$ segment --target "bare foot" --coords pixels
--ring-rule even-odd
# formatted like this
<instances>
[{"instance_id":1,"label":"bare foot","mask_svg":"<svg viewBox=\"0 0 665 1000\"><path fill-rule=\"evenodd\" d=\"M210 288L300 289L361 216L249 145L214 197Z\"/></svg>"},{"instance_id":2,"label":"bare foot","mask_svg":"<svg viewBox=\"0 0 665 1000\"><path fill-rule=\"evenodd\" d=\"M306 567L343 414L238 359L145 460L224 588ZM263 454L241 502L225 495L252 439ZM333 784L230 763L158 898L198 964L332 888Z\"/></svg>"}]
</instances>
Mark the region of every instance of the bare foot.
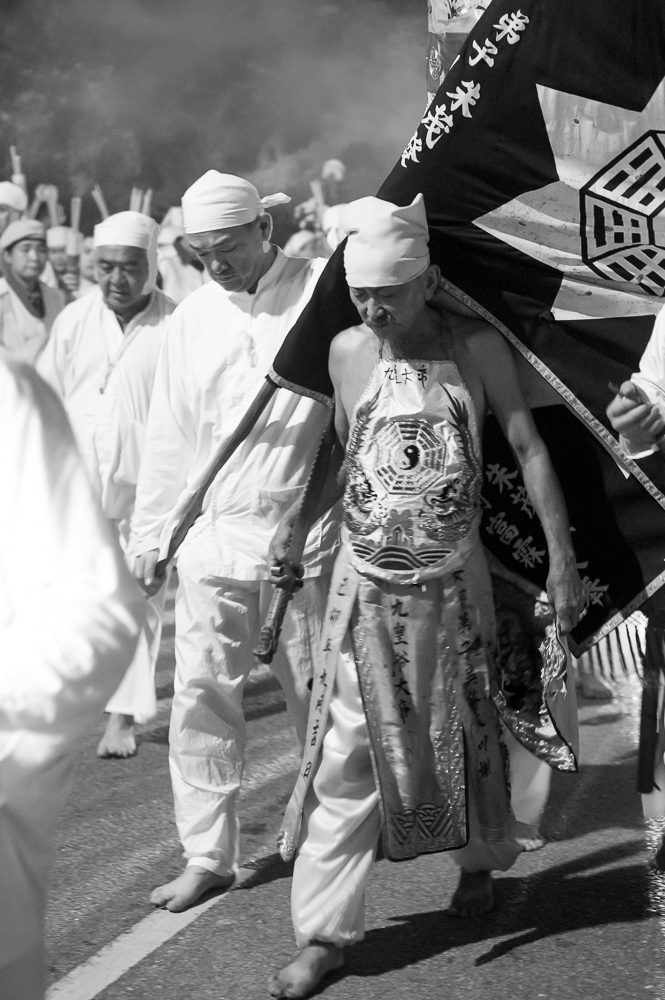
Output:
<instances>
[{"instance_id":1,"label":"bare foot","mask_svg":"<svg viewBox=\"0 0 665 1000\"><path fill-rule=\"evenodd\" d=\"M134 756L137 752L134 730L134 716L110 713L105 732L97 748L97 755L101 758L125 758Z\"/></svg>"},{"instance_id":2,"label":"bare foot","mask_svg":"<svg viewBox=\"0 0 665 1000\"><path fill-rule=\"evenodd\" d=\"M230 889L235 880L235 875L219 875L197 865L191 865L186 867L183 873L172 881L154 890L151 895L150 900L155 907L163 907L173 912L180 912L197 904L203 895L213 889Z\"/></svg>"},{"instance_id":3,"label":"bare foot","mask_svg":"<svg viewBox=\"0 0 665 1000\"><path fill-rule=\"evenodd\" d=\"M473 918L481 916L490 911L494 904L493 880L491 871L485 871L469 872L462 869L458 886L453 896L450 906L445 912L449 915L464 918Z\"/></svg>"},{"instance_id":4,"label":"bare foot","mask_svg":"<svg viewBox=\"0 0 665 1000\"><path fill-rule=\"evenodd\" d=\"M528 852L536 851L541 849L545 846L546 842L545 838L541 835L536 827L530 824L517 821L516 840L522 847L523 851Z\"/></svg>"},{"instance_id":5,"label":"bare foot","mask_svg":"<svg viewBox=\"0 0 665 1000\"><path fill-rule=\"evenodd\" d=\"M269 982L270 996L294 1000L309 997L324 977L331 972L340 968L345 963L342 951L333 944L314 941L300 951L294 960L276 975L272 976Z\"/></svg>"}]
</instances>

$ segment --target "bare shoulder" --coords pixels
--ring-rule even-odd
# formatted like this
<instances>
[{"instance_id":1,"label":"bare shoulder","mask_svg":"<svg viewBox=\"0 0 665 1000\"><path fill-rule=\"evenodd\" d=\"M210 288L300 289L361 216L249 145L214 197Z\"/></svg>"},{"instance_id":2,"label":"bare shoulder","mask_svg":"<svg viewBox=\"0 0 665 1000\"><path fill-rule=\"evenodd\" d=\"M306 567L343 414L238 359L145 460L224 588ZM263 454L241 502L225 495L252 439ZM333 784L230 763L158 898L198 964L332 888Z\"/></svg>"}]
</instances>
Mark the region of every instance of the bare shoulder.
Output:
<instances>
[{"instance_id":1,"label":"bare shoulder","mask_svg":"<svg viewBox=\"0 0 665 1000\"><path fill-rule=\"evenodd\" d=\"M337 334L331 342L329 354L329 363L331 375L334 381L336 375L345 373L350 366L364 368L369 365L370 369L375 364L377 355L376 339L369 329L363 325L358 325L344 330Z\"/></svg>"},{"instance_id":2,"label":"bare shoulder","mask_svg":"<svg viewBox=\"0 0 665 1000\"><path fill-rule=\"evenodd\" d=\"M376 338L366 326L362 325L346 329L335 336L331 343L329 358L329 368L337 402L342 408L349 422L355 406L370 378L378 359L378 343Z\"/></svg>"}]
</instances>

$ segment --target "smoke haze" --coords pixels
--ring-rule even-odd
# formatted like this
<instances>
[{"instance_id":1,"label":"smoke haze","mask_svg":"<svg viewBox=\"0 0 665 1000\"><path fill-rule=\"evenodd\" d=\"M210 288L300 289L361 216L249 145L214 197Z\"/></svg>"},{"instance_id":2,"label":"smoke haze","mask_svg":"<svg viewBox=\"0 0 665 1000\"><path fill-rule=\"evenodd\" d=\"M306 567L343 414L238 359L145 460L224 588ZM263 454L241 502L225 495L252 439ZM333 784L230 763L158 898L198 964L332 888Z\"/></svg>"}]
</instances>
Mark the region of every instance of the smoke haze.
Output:
<instances>
[{"instance_id":1,"label":"smoke haze","mask_svg":"<svg viewBox=\"0 0 665 1000\"><path fill-rule=\"evenodd\" d=\"M58 183L64 203L73 194L88 194L95 181L101 185L112 212L128 207L130 187L154 188L153 213L159 218L193 180L210 167L251 176L262 190L288 189L296 198L308 197L307 181L317 175L325 158L341 158L350 169L344 194L347 198L375 192L409 138L425 101L424 70L426 11L424 0L337 0L73 0L4 0L0 40L0 85L4 97L1 115L4 176L10 175L9 144L17 145L31 187L40 181ZM90 197L84 200L83 226L88 229L98 218Z\"/></svg>"}]
</instances>

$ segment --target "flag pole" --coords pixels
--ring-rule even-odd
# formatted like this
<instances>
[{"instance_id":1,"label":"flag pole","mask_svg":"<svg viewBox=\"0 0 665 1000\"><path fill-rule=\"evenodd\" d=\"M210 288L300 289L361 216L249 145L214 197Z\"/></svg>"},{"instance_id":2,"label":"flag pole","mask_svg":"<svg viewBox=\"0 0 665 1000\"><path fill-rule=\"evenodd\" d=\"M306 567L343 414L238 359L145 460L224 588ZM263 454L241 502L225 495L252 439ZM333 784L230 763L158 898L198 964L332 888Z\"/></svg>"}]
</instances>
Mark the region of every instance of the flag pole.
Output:
<instances>
[{"instance_id":1,"label":"flag pole","mask_svg":"<svg viewBox=\"0 0 665 1000\"><path fill-rule=\"evenodd\" d=\"M216 455L203 480L183 511L171 537L166 556L158 561L155 568L155 576L160 577L164 576L168 564L184 540L189 530L200 515L205 495L217 476L252 430L261 414L279 387L267 376L265 381L232 434Z\"/></svg>"}]
</instances>

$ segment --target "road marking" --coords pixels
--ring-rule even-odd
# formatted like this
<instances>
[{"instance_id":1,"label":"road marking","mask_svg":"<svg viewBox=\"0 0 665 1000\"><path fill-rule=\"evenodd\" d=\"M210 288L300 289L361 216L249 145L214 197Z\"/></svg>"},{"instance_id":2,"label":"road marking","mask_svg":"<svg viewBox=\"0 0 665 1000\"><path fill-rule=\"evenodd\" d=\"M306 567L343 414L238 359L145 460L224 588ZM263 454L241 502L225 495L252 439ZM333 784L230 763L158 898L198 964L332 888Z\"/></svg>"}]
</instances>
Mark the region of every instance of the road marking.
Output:
<instances>
[{"instance_id":1,"label":"road marking","mask_svg":"<svg viewBox=\"0 0 665 1000\"><path fill-rule=\"evenodd\" d=\"M47 1000L92 1000L145 958L219 902L229 898L229 893L224 893L181 913L172 913L166 910L157 910L103 948L96 954L51 986L47 993ZM241 867L236 885L240 886L255 873L254 869Z\"/></svg>"},{"instance_id":2,"label":"road marking","mask_svg":"<svg viewBox=\"0 0 665 1000\"><path fill-rule=\"evenodd\" d=\"M182 930L222 899L228 898L228 894L222 894L184 912L175 914L161 909L150 914L103 948L97 953L51 986L47 993L47 1000L91 1000L149 955ZM253 791L270 783L275 778L299 767L301 756L298 750L293 749L269 762L265 762L253 772L255 768L248 768L249 772L243 780L243 792ZM236 885L241 885L254 873L254 869L241 867Z\"/></svg>"}]
</instances>

